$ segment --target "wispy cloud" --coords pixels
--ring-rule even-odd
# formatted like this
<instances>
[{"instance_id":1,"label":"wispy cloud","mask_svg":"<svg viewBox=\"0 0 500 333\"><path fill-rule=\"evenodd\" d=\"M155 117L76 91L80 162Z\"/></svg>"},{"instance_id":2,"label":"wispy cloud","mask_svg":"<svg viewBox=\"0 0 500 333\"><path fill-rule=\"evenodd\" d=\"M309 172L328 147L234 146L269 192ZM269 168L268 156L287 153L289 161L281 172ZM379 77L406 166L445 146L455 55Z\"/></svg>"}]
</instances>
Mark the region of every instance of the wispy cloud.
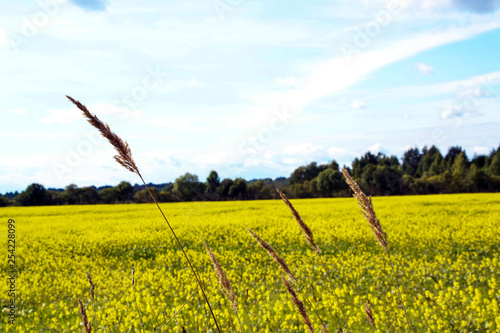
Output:
<instances>
[{"instance_id":1,"label":"wispy cloud","mask_svg":"<svg viewBox=\"0 0 500 333\"><path fill-rule=\"evenodd\" d=\"M9 113L19 115L23 115L27 114L27 110L22 108L18 108L10 110L9 109Z\"/></svg>"},{"instance_id":2,"label":"wispy cloud","mask_svg":"<svg viewBox=\"0 0 500 333\"><path fill-rule=\"evenodd\" d=\"M114 104L106 103L96 103L87 106L90 111L98 116L109 115L119 118L136 117L140 116L140 111L134 109L120 108ZM81 118L81 112L76 108L70 108L68 109L58 109L48 110L45 115L41 120L45 123L56 123L65 124L72 123L76 120Z\"/></svg>"},{"instance_id":3,"label":"wispy cloud","mask_svg":"<svg viewBox=\"0 0 500 333\"><path fill-rule=\"evenodd\" d=\"M383 67L427 50L443 45L466 39L484 32L500 28L500 21L494 21L464 27L452 28L442 32L434 33L429 32L415 35L396 42L382 49L363 52L353 55L349 62L343 57L319 63L308 68L308 75L297 80L297 85L302 88L295 88L283 93L279 92L261 95L261 101L273 105L285 105L298 111L313 100L338 92L366 78L367 75Z\"/></svg>"},{"instance_id":4,"label":"wispy cloud","mask_svg":"<svg viewBox=\"0 0 500 333\"><path fill-rule=\"evenodd\" d=\"M350 108L355 109L366 109L367 107L364 101L359 101L355 100L350 104Z\"/></svg>"},{"instance_id":5,"label":"wispy cloud","mask_svg":"<svg viewBox=\"0 0 500 333\"><path fill-rule=\"evenodd\" d=\"M496 11L500 6L500 1L496 0L482 0L478 1L464 0L362 0L366 3L373 2L383 2L397 4L403 8L416 8L426 10L446 9L472 12L477 13L488 13Z\"/></svg>"},{"instance_id":6,"label":"wispy cloud","mask_svg":"<svg viewBox=\"0 0 500 333\"><path fill-rule=\"evenodd\" d=\"M421 73L425 75L429 75L433 73L434 71L434 67L427 64L420 62L422 63L419 63L415 64L415 66L419 71Z\"/></svg>"}]
</instances>

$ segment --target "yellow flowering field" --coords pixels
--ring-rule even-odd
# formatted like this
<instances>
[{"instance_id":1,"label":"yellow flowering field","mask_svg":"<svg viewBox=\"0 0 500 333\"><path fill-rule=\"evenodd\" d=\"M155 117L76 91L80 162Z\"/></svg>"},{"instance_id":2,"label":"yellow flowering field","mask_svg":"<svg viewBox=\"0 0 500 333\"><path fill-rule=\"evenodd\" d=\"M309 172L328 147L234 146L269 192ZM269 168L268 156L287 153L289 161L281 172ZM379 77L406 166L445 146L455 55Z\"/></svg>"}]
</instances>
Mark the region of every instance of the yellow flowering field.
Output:
<instances>
[{"instance_id":1,"label":"yellow flowering field","mask_svg":"<svg viewBox=\"0 0 500 333\"><path fill-rule=\"evenodd\" d=\"M161 205L200 275L223 332L306 332L305 327L280 279L282 273L277 265L246 231L248 227L271 245L286 262L331 332L346 330L332 288L338 293L352 332L404 332L406 324L391 271L383 252L353 198L291 200L312 232L335 282L332 287L315 254L308 246L289 210L281 200L262 201L167 203ZM0 216L4 222L3 233L7 235L7 219L14 219L16 226L17 290L15 327L7 323L5 308L0 328L0 332L81 332L83 327L77 299L82 300L94 330L96 322L100 332L157 332L169 319L174 318L160 331L168 332L216 332L215 327L191 273L156 207L151 204L30 207L0 208ZM500 194L461 194L432 196L373 197L375 210L388 237L389 245L413 332L500 332ZM229 277L236 295L242 327L238 323L217 281L201 238L205 239ZM315 330L320 332L319 321L298 289L297 296L303 300ZM377 329L370 327L364 311L365 301L370 301ZM95 309L91 298L86 271L91 274L95 287ZM2 284L2 304L7 303L6 286ZM132 282L133 266L135 270L135 303ZM2 263L5 278L7 269L6 254ZM184 309L174 315L189 297ZM5 241L3 251L8 254Z\"/></svg>"}]
</instances>

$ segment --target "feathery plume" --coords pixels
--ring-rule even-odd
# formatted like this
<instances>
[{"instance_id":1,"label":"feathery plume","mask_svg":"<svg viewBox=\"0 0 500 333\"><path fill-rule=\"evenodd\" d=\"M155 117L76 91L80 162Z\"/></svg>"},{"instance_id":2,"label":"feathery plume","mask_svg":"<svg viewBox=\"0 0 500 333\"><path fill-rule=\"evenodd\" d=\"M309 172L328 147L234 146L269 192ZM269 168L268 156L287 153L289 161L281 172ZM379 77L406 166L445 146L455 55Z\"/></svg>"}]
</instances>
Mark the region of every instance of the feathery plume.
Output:
<instances>
[{"instance_id":1,"label":"feathery plume","mask_svg":"<svg viewBox=\"0 0 500 333\"><path fill-rule=\"evenodd\" d=\"M89 123L100 131L101 135L105 137L114 147L118 153L118 155L113 156L117 162L128 170L135 173L139 175L139 170L134 161L132 155L130 148L127 142L122 140L119 136L112 132L110 128L107 124L100 121L95 114L90 113L86 106L82 104L78 101L69 96L66 96L71 102L77 106L77 108L81 110L87 119Z\"/></svg>"},{"instance_id":2,"label":"feathery plume","mask_svg":"<svg viewBox=\"0 0 500 333\"><path fill-rule=\"evenodd\" d=\"M226 274L220 265L215 256L203 238L202 239L205 248L208 253L216 274L217 278L219 282L222 287L222 292L228 297L231 302L231 306L235 313L238 313L237 303L236 301L236 297L233 291L229 280Z\"/></svg>"},{"instance_id":3,"label":"feathery plume","mask_svg":"<svg viewBox=\"0 0 500 333\"><path fill-rule=\"evenodd\" d=\"M364 306L365 308L365 312L368 320L370 324L374 327L376 327L375 325L375 321L373 315L369 302L366 302Z\"/></svg>"},{"instance_id":4,"label":"feathery plume","mask_svg":"<svg viewBox=\"0 0 500 333\"><path fill-rule=\"evenodd\" d=\"M387 254L389 254L388 245L387 234L383 230L381 225L377 217L376 217L371 198L369 200L355 181L351 177L345 168L342 168L342 172L346 179L347 184L349 185L354 192L354 197L357 201L362 210L363 214L375 236L378 242L384 249Z\"/></svg>"},{"instance_id":5,"label":"feathery plume","mask_svg":"<svg viewBox=\"0 0 500 333\"><path fill-rule=\"evenodd\" d=\"M315 332L313 330L313 328L310 319L307 313L304 305L303 302L298 299L297 295L292 287L288 281L283 277L281 277L281 279L284 284L287 291L290 295L292 302L296 307L299 313L302 317L305 324L307 328L309 333Z\"/></svg>"},{"instance_id":6,"label":"feathery plume","mask_svg":"<svg viewBox=\"0 0 500 333\"><path fill-rule=\"evenodd\" d=\"M309 227L305 224L299 214L287 198L285 194L283 193L278 189L277 190L277 191L284 202L289 208L302 231L303 231L304 237L306 240L317 254L320 254L321 252L317 245L316 245L314 241L312 232Z\"/></svg>"},{"instance_id":7,"label":"feathery plume","mask_svg":"<svg viewBox=\"0 0 500 333\"><path fill-rule=\"evenodd\" d=\"M293 275L287 265L285 261L280 257L277 254L274 250L269 244L264 241L250 229L247 229L248 231L251 235L259 244L262 248L264 248L273 259L281 268L291 281L296 281L295 277Z\"/></svg>"},{"instance_id":8,"label":"feathery plume","mask_svg":"<svg viewBox=\"0 0 500 333\"><path fill-rule=\"evenodd\" d=\"M185 258L202 293L218 331L220 333L221 331L216 318L209 301L206 295L200 280L193 266L182 245L175 232L151 191L149 189L132 157L132 154L129 146L127 142L123 140L111 130L109 126L101 121L95 114L90 113L86 106L71 97L66 95L66 97L82 111L89 123L100 131L101 135L105 137L114 147L119 154L114 156L114 157L117 162L128 170L138 175L158 208L174 237ZM95 299L94 301L94 308L95 306Z\"/></svg>"},{"instance_id":9,"label":"feathery plume","mask_svg":"<svg viewBox=\"0 0 500 333\"><path fill-rule=\"evenodd\" d=\"M351 177L346 169L342 167L342 172L345 177L348 184L354 192L354 196L362 210L363 214L375 236L378 242L384 249L388 258L388 261L397 287L400 300L403 308L408 329L408 332L411 332L411 327L404 302L401 294L401 290L389 251L388 245L387 234L384 232L380 223L376 216L371 199L368 199L355 181Z\"/></svg>"},{"instance_id":10,"label":"feathery plume","mask_svg":"<svg viewBox=\"0 0 500 333\"><path fill-rule=\"evenodd\" d=\"M84 329L83 333L91 333L91 324L88 320L88 318L86 312L86 311L81 300L79 298L78 302L79 302L80 313L81 313Z\"/></svg>"}]
</instances>

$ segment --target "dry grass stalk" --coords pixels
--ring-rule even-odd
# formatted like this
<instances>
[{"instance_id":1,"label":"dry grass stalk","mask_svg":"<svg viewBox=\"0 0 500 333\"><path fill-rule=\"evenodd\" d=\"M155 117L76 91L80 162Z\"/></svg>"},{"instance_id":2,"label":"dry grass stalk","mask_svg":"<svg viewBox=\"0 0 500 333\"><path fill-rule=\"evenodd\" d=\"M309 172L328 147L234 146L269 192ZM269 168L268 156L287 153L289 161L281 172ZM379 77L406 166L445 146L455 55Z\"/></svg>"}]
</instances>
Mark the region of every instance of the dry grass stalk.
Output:
<instances>
[{"instance_id":1,"label":"dry grass stalk","mask_svg":"<svg viewBox=\"0 0 500 333\"><path fill-rule=\"evenodd\" d=\"M357 200L358 204L361 208L365 218L369 223L369 225L375 236L378 242L384 249L387 254L389 254L387 235L383 230L381 225L377 217L376 217L372 202L367 197L363 192L355 181L351 177L345 168L342 168L342 172L345 177L348 184L354 192L354 196Z\"/></svg>"},{"instance_id":2,"label":"dry grass stalk","mask_svg":"<svg viewBox=\"0 0 500 333\"><path fill-rule=\"evenodd\" d=\"M297 295L292 287L288 281L283 277L281 277L281 279L284 284L287 291L290 295L292 302L296 307L304 322L307 328L310 333L314 332L313 329L310 319L307 313L304 305L303 302L298 299ZM322 330L323 328L325 326L322 326Z\"/></svg>"},{"instance_id":3,"label":"dry grass stalk","mask_svg":"<svg viewBox=\"0 0 500 333\"><path fill-rule=\"evenodd\" d=\"M322 259L321 252L317 245L315 244L312 232L310 228L304 223L297 210L293 206L287 198L285 194L278 189L277 191L283 200L286 205L288 206L302 231L306 240L317 254L319 258L321 264L325 271L332 286L333 293L335 297L347 327L347 331L350 332L350 328L341 303L339 298L335 290L333 282L329 272L324 263ZM326 328L323 323L322 328L323 332L327 332Z\"/></svg>"},{"instance_id":4,"label":"dry grass stalk","mask_svg":"<svg viewBox=\"0 0 500 333\"><path fill-rule=\"evenodd\" d=\"M84 115L87 119L89 123L100 131L101 135L105 137L114 147L119 154L114 157L117 162L128 170L135 173L140 174L138 168L133 160L130 148L127 142L122 140L120 137L110 130L109 126L105 123L101 122L95 114L90 113L86 106L82 104L78 101L74 99L69 96L65 96L73 103L82 111Z\"/></svg>"},{"instance_id":5,"label":"dry grass stalk","mask_svg":"<svg viewBox=\"0 0 500 333\"><path fill-rule=\"evenodd\" d=\"M203 238L202 240L204 245L208 253L216 274L217 278L219 282L222 287L222 292L228 297L231 302L231 307L237 315L238 311L236 297L233 291L229 280L226 274L220 265L215 256Z\"/></svg>"},{"instance_id":6,"label":"dry grass stalk","mask_svg":"<svg viewBox=\"0 0 500 333\"><path fill-rule=\"evenodd\" d=\"M389 250L387 238L387 234L383 230L381 225L375 214L371 198L369 200L367 197L357 184L351 177L346 169L342 167L342 172L345 177L348 184L354 192L354 196L357 200L358 204L361 208L364 216L367 220L378 242L385 250L398 291L399 297L403 308L408 329L411 333L411 328L402 296L401 291L397 277L395 273L394 266Z\"/></svg>"},{"instance_id":7,"label":"dry grass stalk","mask_svg":"<svg viewBox=\"0 0 500 333\"><path fill-rule=\"evenodd\" d=\"M91 333L91 324L88 320L88 318L86 312L86 311L81 300L80 299L78 300L79 304L80 312L81 314L84 328L83 332L86 333Z\"/></svg>"},{"instance_id":8,"label":"dry grass stalk","mask_svg":"<svg viewBox=\"0 0 500 333\"><path fill-rule=\"evenodd\" d=\"M375 321L373 315L372 310L370 306L369 302L366 302L364 306L365 308L365 312L368 320L371 325L375 328L376 328Z\"/></svg>"},{"instance_id":9,"label":"dry grass stalk","mask_svg":"<svg viewBox=\"0 0 500 333\"><path fill-rule=\"evenodd\" d=\"M289 208L302 231L303 231L304 237L308 243L319 256L321 252L317 245L315 244L312 232L309 227L305 224L299 214L287 198L284 193L282 193L278 188L277 191L284 202Z\"/></svg>"},{"instance_id":10,"label":"dry grass stalk","mask_svg":"<svg viewBox=\"0 0 500 333\"><path fill-rule=\"evenodd\" d=\"M94 299L95 294L94 296L95 285L93 283L91 275L87 272L86 273L89 281L90 287L90 293L92 298Z\"/></svg>"},{"instance_id":11,"label":"dry grass stalk","mask_svg":"<svg viewBox=\"0 0 500 333\"><path fill-rule=\"evenodd\" d=\"M295 278L288 267L286 263L282 258L278 256L274 249L267 243L264 241L250 229L247 229L248 231L251 235L259 244L262 248L264 248L273 259L281 268L290 280L296 282Z\"/></svg>"},{"instance_id":12,"label":"dry grass stalk","mask_svg":"<svg viewBox=\"0 0 500 333\"><path fill-rule=\"evenodd\" d=\"M171 225L162 210L157 201L144 180L132 157L132 154L129 145L117 135L111 131L108 125L99 120L97 116L90 113L86 106L69 96L65 96L82 111L90 124L99 130L102 136L103 136L114 146L118 153L119 154L114 157L117 162L128 170L137 174L140 178L163 217L183 254L191 270L200 289L214 321L218 332L222 332L219 326L214 313L206 295L200 280L191 262Z\"/></svg>"},{"instance_id":13,"label":"dry grass stalk","mask_svg":"<svg viewBox=\"0 0 500 333\"><path fill-rule=\"evenodd\" d=\"M311 306L315 314L321 322L323 332L327 333L326 327L323 321L314 307L313 303L309 299L306 294L304 290L290 270L286 263L282 258L278 256L276 252L269 244L264 241L250 229L247 229L253 238L258 242L261 247L265 249L275 262L277 262L281 269L285 272L288 279L293 282L298 286L300 290L303 294L306 300Z\"/></svg>"}]
</instances>

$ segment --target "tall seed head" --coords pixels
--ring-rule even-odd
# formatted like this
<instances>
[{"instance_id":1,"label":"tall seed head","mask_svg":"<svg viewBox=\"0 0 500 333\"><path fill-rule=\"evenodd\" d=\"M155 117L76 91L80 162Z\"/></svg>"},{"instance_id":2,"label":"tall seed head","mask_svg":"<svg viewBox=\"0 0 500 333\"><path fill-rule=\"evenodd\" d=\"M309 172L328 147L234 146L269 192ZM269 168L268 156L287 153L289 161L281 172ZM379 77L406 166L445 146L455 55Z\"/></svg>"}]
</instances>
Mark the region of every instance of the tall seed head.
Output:
<instances>
[{"instance_id":1,"label":"tall seed head","mask_svg":"<svg viewBox=\"0 0 500 333\"><path fill-rule=\"evenodd\" d=\"M358 204L361 208L363 214L376 238L378 242L384 249L387 254L389 255L387 234L383 230L381 225L377 217L376 217L372 202L366 196L355 181L351 177L345 168L342 168L342 172L346 179L347 184L349 185L354 192L354 196L357 200Z\"/></svg>"},{"instance_id":2,"label":"tall seed head","mask_svg":"<svg viewBox=\"0 0 500 333\"><path fill-rule=\"evenodd\" d=\"M289 294L293 304L296 306L297 310L301 316L307 328L309 333L313 333L313 327L304 305L303 302L298 299L297 295L292 287L288 281L283 277L281 277L281 279L284 284L286 289Z\"/></svg>"},{"instance_id":3,"label":"tall seed head","mask_svg":"<svg viewBox=\"0 0 500 333\"><path fill-rule=\"evenodd\" d=\"M113 156L117 162L128 170L137 174L140 175L139 170L134 161L132 155L130 148L127 142L123 140L117 135L111 131L109 126L101 121L99 119L95 114L90 113L86 106L82 104L78 101L69 96L66 96L77 108L81 110L88 121L91 125L98 129L102 136L106 138L114 147L118 153L118 155Z\"/></svg>"},{"instance_id":4,"label":"tall seed head","mask_svg":"<svg viewBox=\"0 0 500 333\"><path fill-rule=\"evenodd\" d=\"M78 300L79 304L80 312L81 314L84 328L83 332L86 333L91 333L91 324L88 320L88 318L86 312L86 311L81 300L80 299Z\"/></svg>"},{"instance_id":5,"label":"tall seed head","mask_svg":"<svg viewBox=\"0 0 500 333\"><path fill-rule=\"evenodd\" d=\"M279 263L278 264L290 280L295 281L296 281L295 278L288 267L286 263L282 258L278 256L274 249L267 243L264 241L250 229L247 229L250 234L258 243L261 247L265 249L275 262Z\"/></svg>"},{"instance_id":6,"label":"tall seed head","mask_svg":"<svg viewBox=\"0 0 500 333\"><path fill-rule=\"evenodd\" d=\"M231 306L235 313L239 312L238 311L236 297L233 291L229 280L227 276L217 260L215 256L203 238L202 240L204 245L208 253L216 274L218 280L222 288L223 293L228 297L232 304Z\"/></svg>"},{"instance_id":7,"label":"tall seed head","mask_svg":"<svg viewBox=\"0 0 500 333\"><path fill-rule=\"evenodd\" d=\"M309 227L305 224L299 214L287 198L284 193L282 193L278 188L277 191L284 202L289 208L291 211L293 216L297 222L299 226L303 232L304 237L309 244L317 254L318 254L322 253L315 243L314 240L312 232Z\"/></svg>"}]
</instances>

